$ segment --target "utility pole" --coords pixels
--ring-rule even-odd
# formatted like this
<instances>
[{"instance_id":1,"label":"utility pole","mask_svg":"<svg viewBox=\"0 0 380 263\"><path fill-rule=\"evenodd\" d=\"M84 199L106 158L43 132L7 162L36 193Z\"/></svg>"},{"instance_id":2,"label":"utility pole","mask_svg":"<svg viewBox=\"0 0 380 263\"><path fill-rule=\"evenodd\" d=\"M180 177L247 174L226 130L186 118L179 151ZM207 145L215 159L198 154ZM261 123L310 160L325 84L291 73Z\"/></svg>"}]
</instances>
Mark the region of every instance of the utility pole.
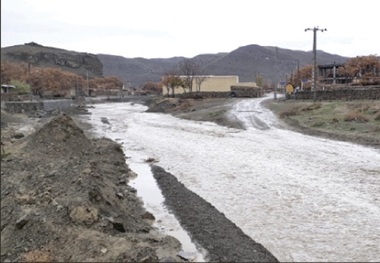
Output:
<instances>
[{"instance_id":1,"label":"utility pole","mask_svg":"<svg viewBox=\"0 0 380 263\"><path fill-rule=\"evenodd\" d=\"M276 75L276 80L274 94L274 100L277 100L277 90L279 83L278 77ZM276 45L276 50L275 65L275 69L277 72L277 66L278 52L278 48Z\"/></svg>"},{"instance_id":2,"label":"utility pole","mask_svg":"<svg viewBox=\"0 0 380 263\"><path fill-rule=\"evenodd\" d=\"M317 38L317 31L321 31L322 32L327 31L327 29L319 29L319 27L316 27L312 28L306 28L305 31L313 30L313 64L312 77L313 85L312 87L314 91L314 101L316 101L316 88L317 70L316 52L317 50L316 46Z\"/></svg>"},{"instance_id":3,"label":"utility pole","mask_svg":"<svg viewBox=\"0 0 380 263\"><path fill-rule=\"evenodd\" d=\"M86 80L87 92L87 96L89 96L89 83L88 70L86 70Z\"/></svg>"}]
</instances>

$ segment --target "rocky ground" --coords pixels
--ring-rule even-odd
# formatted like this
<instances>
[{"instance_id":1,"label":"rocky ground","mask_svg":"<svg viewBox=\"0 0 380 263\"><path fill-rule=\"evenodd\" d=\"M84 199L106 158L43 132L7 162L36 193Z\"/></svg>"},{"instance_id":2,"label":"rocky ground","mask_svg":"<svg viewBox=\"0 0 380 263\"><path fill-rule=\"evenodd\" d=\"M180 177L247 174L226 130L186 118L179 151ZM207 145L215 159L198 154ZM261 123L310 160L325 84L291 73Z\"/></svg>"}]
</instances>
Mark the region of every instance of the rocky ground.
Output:
<instances>
[{"instance_id":1,"label":"rocky ground","mask_svg":"<svg viewBox=\"0 0 380 263\"><path fill-rule=\"evenodd\" d=\"M182 250L179 241L169 236L162 236L151 225L155 217L145 210L134 189L128 185L129 179L135 175L127 166L120 145L108 139L89 139L84 132L68 114L61 114L55 117L35 119L22 115L10 115L2 111L1 118L2 122L1 139L2 144L1 167L1 262L48 262L52 261L69 262L150 262L154 261L169 262L178 262L185 261L177 254Z\"/></svg>"}]
</instances>

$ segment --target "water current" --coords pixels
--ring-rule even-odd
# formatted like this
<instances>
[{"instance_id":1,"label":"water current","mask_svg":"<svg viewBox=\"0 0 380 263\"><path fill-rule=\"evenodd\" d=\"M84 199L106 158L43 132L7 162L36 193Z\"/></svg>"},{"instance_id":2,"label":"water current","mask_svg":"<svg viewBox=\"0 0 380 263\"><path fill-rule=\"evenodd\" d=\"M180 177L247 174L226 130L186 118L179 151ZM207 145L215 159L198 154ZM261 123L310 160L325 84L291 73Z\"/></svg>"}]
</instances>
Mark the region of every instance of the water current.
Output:
<instances>
[{"instance_id":1,"label":"water current","mask_svg":"<svg viewBox=\"0 0 380 263\"><path fill-rule=\"evenodd\" d=\"M285 129L271 112L261 105L261 101L268 98L237 100L229 113L231 117L240 119L247 129L241 130L219 126L214 123L185 120L161 113L146 113L147 106L130 103L115 103L97 104L89 111L92 113L88 120L93 126L96 133L122 143L129 166L139 174L150 174L149 167L143 162L148 158L153 158L158 161L158 165L174 175L189 189L196 193L212 204L253 239L264 246L281 261L358 261L367 262L380 261L380 151L372 148L305 135ZM139 191L145 191L145 201L152 213L164 215L162 206L163 198L155 185L154 179L146 179L131 184ZM157 220L166 231L174 233L179 229L178 222L165 215ZM108 118L109 124L101 122L101 118ZM187 247L191 246L191 241L184 241Z\"/></svg>"}]
</instances>

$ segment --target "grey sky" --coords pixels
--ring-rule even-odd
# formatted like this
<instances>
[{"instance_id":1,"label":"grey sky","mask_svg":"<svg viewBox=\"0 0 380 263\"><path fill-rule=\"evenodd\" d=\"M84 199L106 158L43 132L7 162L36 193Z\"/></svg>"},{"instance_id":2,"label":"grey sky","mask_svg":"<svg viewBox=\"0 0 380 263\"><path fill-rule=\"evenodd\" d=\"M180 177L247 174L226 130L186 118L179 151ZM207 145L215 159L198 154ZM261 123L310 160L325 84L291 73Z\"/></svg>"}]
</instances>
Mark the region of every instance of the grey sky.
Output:
<instances>
[{"instance_id":1,"label":"grey sky","mask_svg":"<svg viewBox=\"0 0 380 263\"><path fill-rule=\"evenodd\" d=\"M293 0L267 0L263 1L253 0L193 0L189 1L179 0L91 0L1 0L1 46L3 47L27 43L32 41L44 45L81 52L109 54L128 57L163 58L178 56L192 57L199 54L225 52L230 52L238 47L253 44L308 51L312 49L313 35L311 31L305 32L305 28L317 26L328 29L325 33L318 32L317 48L326 52L351 57L366 55L380 55L380 6L378 0L345 1L321 0L317 1Z\"/></svg>"}]
</instances>

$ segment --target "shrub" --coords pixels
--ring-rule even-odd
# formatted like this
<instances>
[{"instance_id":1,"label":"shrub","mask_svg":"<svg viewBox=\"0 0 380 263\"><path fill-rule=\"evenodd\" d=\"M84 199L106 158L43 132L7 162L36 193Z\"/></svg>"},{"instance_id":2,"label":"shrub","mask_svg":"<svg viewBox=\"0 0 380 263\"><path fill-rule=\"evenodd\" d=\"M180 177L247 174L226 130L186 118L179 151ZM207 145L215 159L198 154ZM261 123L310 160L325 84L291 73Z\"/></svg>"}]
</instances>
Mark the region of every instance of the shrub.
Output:
<instances>
[{"instance_id":1,"label":"shrub","mask_svg":"<svg viewBox=\"0 0 380 263\"><path fill-rule=\"evenodd\" d=\"M354 121L364 123L369 121L367 117L362 114L358 112L354 112L352 111L348 113L347 113L344 118L344 121L349 122Z\"/></svg>"},{"instance_id":2,"label":"shrub","mask_svg":"<svg viewBox=\"0 0 380 263\"><path fill-rule=\"evenodd\" d=\"M321 122L317 122L312 125L312 127L317 127L315 128L322 127L326 124L324 122L320 121Z\"/></svg>"},{"instance_id":3,"label":"shrub","mask_svg":"<svg viewBox=\"0 0 380 263\"><path fill-rule=\"evenodd\" d=\"M299 114L298 109L299 108L290 108L292 109L287 109L283 111L280 112L279 115L280 118L286 118L292 116L298 115Z\"/></svg>"},{"instance_id":4,"label":"shrub","mask_svg":"<svg viewBox=\"0 0 380 263\"><path fill-rule=\"evenodd\" d=\"M336 118L332 118L334 119L331 119L330 123L338 123L339 121L340 120Z\"/></svg>"},{"instance_id":5,"label":"shrub","mask_svg":"<svg viewBox=\"0 0 380 263\"><path fill-rule=\"evenodd\" d=\"M302 108L302 111L309 111L317 109L319 109L323 106L322 105L321 103L314 103L311 105L309 105Z\"/></svg>"},{"instance_id":6,"label":"shrub","mask_svg":"<svg viewBox=\"0 0 380 263\"><path fill-rule=\"evenodd\" d=\"M11 80L9 84L15 86L16 90L15 91L20 95L29 94L31 92L31 88L29 84L26 83L19 80Z\"/></svg>"}]
</instances>

